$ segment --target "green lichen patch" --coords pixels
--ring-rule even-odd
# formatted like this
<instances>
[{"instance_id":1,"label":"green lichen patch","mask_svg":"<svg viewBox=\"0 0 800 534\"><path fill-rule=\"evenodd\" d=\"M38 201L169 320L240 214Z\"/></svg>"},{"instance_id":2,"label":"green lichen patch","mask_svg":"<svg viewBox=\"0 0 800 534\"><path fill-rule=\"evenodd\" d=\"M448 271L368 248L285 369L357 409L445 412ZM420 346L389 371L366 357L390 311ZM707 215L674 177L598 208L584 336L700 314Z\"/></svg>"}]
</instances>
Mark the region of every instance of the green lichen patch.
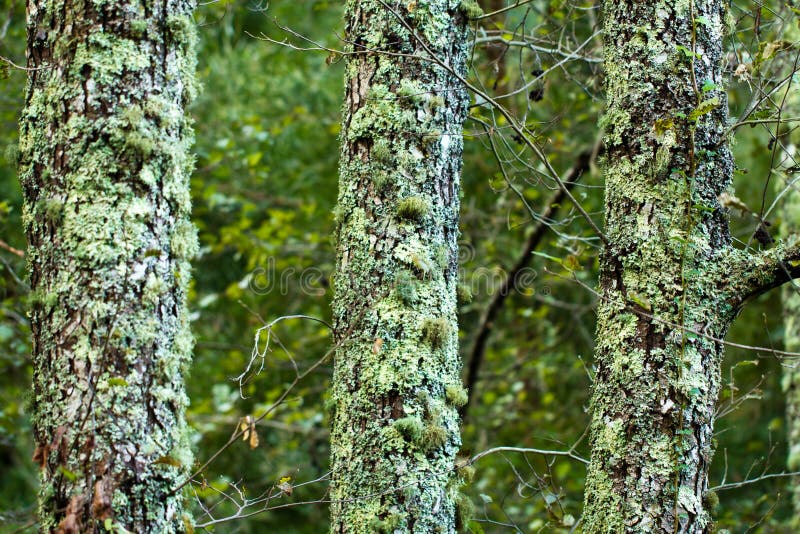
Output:
<instances>
[{"instance_id":1,"label":"green lichen patch","mask_svg":"<svg viewBox=\"0 0 800 534\"><path fill-rule=\"evenodd\" d=\"M395 292L401 301L407 306L411 306L417 303L419 299L419 283L415 276L407 271L402 271L397 277L395 284Z\"/></svg>"}]
</instances>

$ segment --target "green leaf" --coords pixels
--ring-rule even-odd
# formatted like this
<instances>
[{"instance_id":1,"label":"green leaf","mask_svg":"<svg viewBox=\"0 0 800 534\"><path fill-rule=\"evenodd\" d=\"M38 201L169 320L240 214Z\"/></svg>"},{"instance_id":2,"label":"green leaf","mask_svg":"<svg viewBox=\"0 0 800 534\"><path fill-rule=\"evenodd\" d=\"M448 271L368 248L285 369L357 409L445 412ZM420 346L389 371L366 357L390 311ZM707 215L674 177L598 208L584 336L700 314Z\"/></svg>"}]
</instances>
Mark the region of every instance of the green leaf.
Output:
<instances>
[{"instance_id":1,"label":"green leaf","mask_svg":"<svg viewBox=\"0 0 800 534\"><path fill-rule=\"evenodd\" d=\"M686 57L691 58L699 58L702 56L701 55L682 45L679 45L675 48L679 51L683 53Z\"/></svg>"},{"instance_id":2,"label":"green leaf","mask_svg":"<svg viewBox=\"0 0 800 534\"><path fill-rule=\"evenodd\" d=\"M657 119L654 124L654 129L657 136L659 137L663 136L666 132L674 127L674 122L672 118L666 118L664 119Z\"/></svg>"},{"instance_id":3,"label":"green leaf","mask_svg":"<svg viewBox=\"0 0 800 534\"><path fill-rule=\"evenodd\" d=\"M575 255L569 254L563 261L563 267L569 271L573 271L580 270L581 266L579 261Z\"/></svg>"},{"instance_id":4,"label":"green leaf","mask_svg":"<svg viewBox=\"0 0 800 534\"><path fill-rule=\"evenodd\" d=\"M701 89L703 93L706 93L714 90L719 88L719 86L712 81L707 79L708 80L705 80Z\"/></svg>"},{"instance_id":5,"label":"green leaf","mask_svg":"<svg viewBox=\"0 0 800 534\"><path fill-rule=\"evenodd\" d=\"M176 459L170 456L161 456L152 463L157 464L162 464L169 465L175 467L181 467L182 464Z\"/></svg>"},{"instance_id":6,"label":"green leaf","mask_svg":"<svg viewBox=\"0 0 800 534\"><path fill-rule=\"evenodd\" d=\"M628 291L627 295L629 299L642 308L647 311L652 311L652 306L649 300L646 296L638 294L634 291Z\"/></svg>"},{"instance_id":7,"label":"green leaf","mask_svg":"<svg viewBox=\"0 0 800 534\"><path fill-rule=\"evenodd\" d=\"M701 117L709 113L718 107L719 107L720 103L719 97L715 97L703 101L688 115L688 120L694 122L698 120Z\"/></svg>"},{"instance_id":8,"label":"green leaf","mask_svg":"<svg viewBox=\"0 0 800 534\"><path fill-rule=\"evenodd\" d=\"M78 477L75 473L69 470L63 466L59 466L58 471L66 478L72 482L76 481Z\"/></svg>"}]
</instances>

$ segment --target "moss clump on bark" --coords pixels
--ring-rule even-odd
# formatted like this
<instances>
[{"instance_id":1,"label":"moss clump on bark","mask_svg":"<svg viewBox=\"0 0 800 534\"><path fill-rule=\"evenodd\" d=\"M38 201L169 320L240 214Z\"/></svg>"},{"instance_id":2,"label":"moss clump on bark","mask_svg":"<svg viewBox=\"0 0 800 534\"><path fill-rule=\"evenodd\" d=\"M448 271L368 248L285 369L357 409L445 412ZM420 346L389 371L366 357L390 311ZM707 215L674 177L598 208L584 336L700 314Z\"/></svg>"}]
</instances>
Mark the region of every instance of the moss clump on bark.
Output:
<instances>
[{"instance_id":1,"label":"moss clump on bark","mask_svg":"<svg viewBox=\"0 0 800 534\"><path fill-rule=\"evenodd\" d=\"M411 221L421 221L430 211L430 206L427 200L423 198L414 196L401 199L397 205L397 214L399 218Z\"/></svg>"}]
</instances>

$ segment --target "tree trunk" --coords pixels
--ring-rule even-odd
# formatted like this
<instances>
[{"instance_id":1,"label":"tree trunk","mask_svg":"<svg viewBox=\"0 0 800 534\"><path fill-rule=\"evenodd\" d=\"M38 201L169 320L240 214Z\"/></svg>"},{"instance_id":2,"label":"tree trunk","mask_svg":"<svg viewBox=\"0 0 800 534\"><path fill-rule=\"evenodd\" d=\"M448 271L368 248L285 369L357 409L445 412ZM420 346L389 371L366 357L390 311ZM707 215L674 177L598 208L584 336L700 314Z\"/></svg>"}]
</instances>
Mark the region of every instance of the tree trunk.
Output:
<instances>
[{"instance_id":1,"label":"tree trunk","mask_svg":"<svg viewBox=\"0 0 800 534\"><path fill-rule=\"evenodd\" d=\"M182 375L189 362L192 344L185 304L190 272L188 261L197 248L195 230L188 220L191 126L183 111L195 90L193 2L178 0L134 2L49 2L40 0L28 2L28 52L29 84L21 120L20 167L31 282L34 379L32 405L36 450L33 458L41 467L40 530L73 533L122 528L132 532L175 532L184 530L181 498L171 492L192 462L183 417L187 402Z\"/></svg>"},{"instance_id":2,"label":"tree trunk","mask_svg":"<svg viewBox=\"0 0 800 534\"><path fill-rule=\"evenodd\" d=\"M800 223L800 192L796 183L797 175L787 170L798 167L799 162L798 143L800 136L795 124L790 123L785 126L785 132L776 131L780 144L784 147L778 171L784 179L775 181L780 194L787 187L781 212L782 222L780 229L781 236L785 238L797 233ZM789 471L800 471L800 363L795 359L788 359L783 365L783 388L785 392L788 454L787 467ZM800 352L800 286L795 283L783 288L784 349L790 352ZM800 112L800 91L795 80L791 80L789 85L781 114L785 117L797 117ZM800 476L791 478L790 487L794 512L791 524L800 531ZM789 42L797 42L800 37L800 31L796 25L788 22L781 37ZM793 62L789 68L794 68L795 55L791 55Z\"/></svg>"},{"instance_id":3,"label":"tree trunk","mask_svg":"<svg viewBox=\"0 0 800 534\"><path fill-rule=\"evenodd\" d=\"M797 255L796 247L781 246L755 255L732 248L726 214L717 197L730 185L733 163L727 142L727 101L722 88L722 42L727 3L717 0L637 2L604 0L604 14L607 111L604 120L606 151L606 245L602 254L596 352L596 373L591 404L591 460L586 488L584 530L593 533L645 532L682 533L708 532L712 524L706 506L707 474L713 451L712 439L724 335L745 300L797 275L797 268L782 262Z\"/></svg>"},{"instance_id":4,"label":"tree trunk","mask_svg":"<svg viewBox=\"0 0 800 534\"><path fill-rule=\"evenodd\" d=\"M793 472L800 471L800 364L795 358L784 362L782 384L785 395L787 442L789 452L787 460L787 469ZM791 352L800 352L800 297L797 284L786 286L783 291L784 350ZM785 218L781 230L782 235L794 234L800 225L800 193L790 189L785 198L785 203L782 210ZM794 527L800 529L800 477L796 476L789 482L794 513L791 522ZM785 182L781 181L781 185L785 187Z\"/></svg>"},{"instance_id":5,"label":"tree trunk","mask_svg":"<svg viewBox=\"0 0 800 534\"><path fill-rule=\"evenodd\" d=\"M454 532L458 484L453 462L460 445L457 409L467 399L459 377L456 307L458 220L463 121L467 110L468 98L457 76L464 76L467 52L466 17L458 2L450 0L419 2L350 1L346 8L347 65L338 208L338 260L333 308L336 350L332 394L332 532Z\"/></svg>"}]
</instances>

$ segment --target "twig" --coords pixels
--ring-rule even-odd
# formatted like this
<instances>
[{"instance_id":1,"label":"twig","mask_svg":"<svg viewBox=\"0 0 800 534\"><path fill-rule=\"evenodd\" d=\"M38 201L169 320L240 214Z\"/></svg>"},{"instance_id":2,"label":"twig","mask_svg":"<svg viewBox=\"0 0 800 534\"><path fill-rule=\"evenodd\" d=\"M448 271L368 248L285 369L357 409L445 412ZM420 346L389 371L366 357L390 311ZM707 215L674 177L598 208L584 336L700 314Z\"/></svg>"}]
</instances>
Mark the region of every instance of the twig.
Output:
<instances>
[{"instance_id":1,"label":"twig","mask_svg":"<svg viewBox=\"0 0 800 534\"><path fill-rule=\"evenodd\" d=\"M10 245L6 242L0 238L0 248L4 249L9 252L16 255L21 258L25 258L25 252Z\"/></svg>"}]
</instances>

